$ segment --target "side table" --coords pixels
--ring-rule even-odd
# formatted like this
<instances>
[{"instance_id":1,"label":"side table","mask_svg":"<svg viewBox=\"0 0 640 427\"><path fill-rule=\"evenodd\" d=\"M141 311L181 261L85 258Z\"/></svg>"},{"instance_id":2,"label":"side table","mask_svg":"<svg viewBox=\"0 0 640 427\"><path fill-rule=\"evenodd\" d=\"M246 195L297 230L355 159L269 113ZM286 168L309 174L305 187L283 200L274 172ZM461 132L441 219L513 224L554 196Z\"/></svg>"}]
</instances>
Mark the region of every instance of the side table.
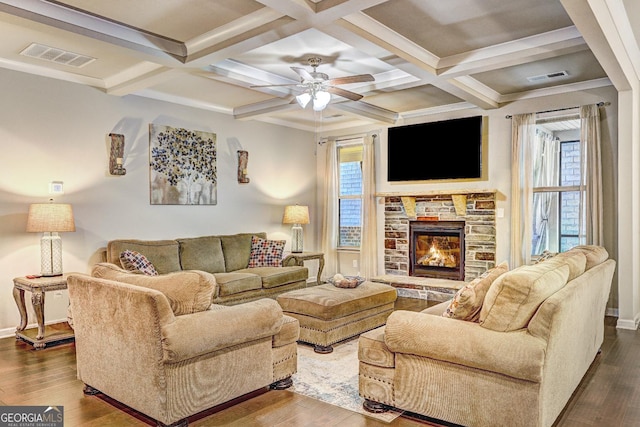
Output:
<instances>
[{"instance_id":1,"label":"side table","mask_svg":"<svg viewBox=\"0 0 640 427\"><path fill-rule=\"evenodd\" d=\"M317 275L316 285L322 284L321 278L321 274L325 264L324 257L324 253L320 252L301 252L299 253L292 253L285 257L281 264L284 266L304 266L304 261L317 259L319 263Z\"/></svg>"},{"instance_id":2,"label":"side table","mask_svg":"<svg viewBox=\"0 0 640 427\"><path fill-rule=\"evenodd\" d=\"M20 323L16 329L16 338L32 344L37 349L43 348L48 344L74 338L74 331L68 326L65 328L45 327L44 318L44 313L45 293L49 291L63 290L67 288L67 274L61 276L36 278L32 279L25 277L17 277L13 279L14 284L13 295L20 314ZM28 317L25 302L24 291L31 291L31 300L36 316L37 328L26 329L28 322Z\"/></svg>"}]
</instances>

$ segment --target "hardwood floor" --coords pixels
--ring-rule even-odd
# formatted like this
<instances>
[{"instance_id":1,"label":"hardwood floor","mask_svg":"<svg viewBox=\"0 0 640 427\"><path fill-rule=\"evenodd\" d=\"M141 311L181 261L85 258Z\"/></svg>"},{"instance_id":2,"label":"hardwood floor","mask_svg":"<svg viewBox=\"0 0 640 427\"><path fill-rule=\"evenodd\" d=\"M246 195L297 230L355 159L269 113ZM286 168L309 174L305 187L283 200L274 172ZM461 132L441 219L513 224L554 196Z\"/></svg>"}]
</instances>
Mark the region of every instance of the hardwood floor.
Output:
<instances>
[{"instance_id":1,"label":"hardwood floor","mask_svg":"<svg viewBox=\"0 0 640 427\"><path fill-rule=\"evenodd\" d=\"M74 343L63 344L37 351L28 345L11 337L0 339L0 405L56 405L64 407L65 426L139 426L154 425L152 420L102 395L87 397L82 392L83 385L76 377ZM602 350L554 426L559 427L588 427L640 426L640 332L615 329L616 318L607 317L605 321L605 339ZM285 390L281 391L262 391L233 405L218 408L191 418L190 425L195 427L208 426L388 426L397 427L420 426L445 426L449 424L403 416L389 424ZM414 299L400 298L395 308L418 311L427 307L426 302Z\"/></svg>"}]
</instances>

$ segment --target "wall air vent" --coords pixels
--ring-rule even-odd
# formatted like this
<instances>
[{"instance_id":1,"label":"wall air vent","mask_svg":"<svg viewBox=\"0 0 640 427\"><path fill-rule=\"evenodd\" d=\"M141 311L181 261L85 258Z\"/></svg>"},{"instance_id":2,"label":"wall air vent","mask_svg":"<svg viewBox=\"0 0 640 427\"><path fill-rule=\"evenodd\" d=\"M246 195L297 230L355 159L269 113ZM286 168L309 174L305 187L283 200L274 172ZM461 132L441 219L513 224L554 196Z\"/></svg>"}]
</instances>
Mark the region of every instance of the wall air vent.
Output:
<instances>
[{"instance_id":1,"label":"wall air vent","mask_svg":"<svg viewBox=\"0 0 640 427\"><path fill-rule=\"evenodd\" d=\"M553 79L569 76L568 72L566 71L556 71L558 72L554 72L546 74L534 76L527 77L527 81L534 83L546 81Z\"/></svg>"},{"instance_id":2,"label":"wall air vent","mask_svg":"<svg viewBox=\"0 0 640 427\"><path fill-rule=\"evenodd\" d=\"M96 60L95 58L47 46L41 44L33 43L19 53L21 55L41 59L48 61L79 68L84 66Z\"/></svg>"}]
</instances>

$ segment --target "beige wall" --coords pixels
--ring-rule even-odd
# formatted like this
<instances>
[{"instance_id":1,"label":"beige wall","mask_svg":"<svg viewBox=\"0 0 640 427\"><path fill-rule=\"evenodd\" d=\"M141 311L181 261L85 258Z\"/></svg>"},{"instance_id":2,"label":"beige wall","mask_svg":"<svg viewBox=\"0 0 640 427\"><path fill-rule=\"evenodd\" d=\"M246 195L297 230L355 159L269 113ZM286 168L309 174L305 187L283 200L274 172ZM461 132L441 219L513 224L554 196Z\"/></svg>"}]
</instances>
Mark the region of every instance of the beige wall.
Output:
<instances>
[{"instance_id":1,"label":"beige wall","mask_svg":"<svg viewBox=\"0 0 640 427\"><path fill-rule=\"evenodd\" d=\"M463 110L404 123L409 124L477 115L488 116L488 166L487 180L481 181L449 182L391 183L386 180L386 128L380 128L380 140L376 147L376 183L378 192L402 192L459 189L497 189L497 208L504 209L504 218L496 218L497 234L497 242L496 261L509 260L510 222L511 160L511 120L505 118L506 115L542 111L595 103L603 101L612 103L601 110L604 200L605 246L613 258L617 257L617 122L617 93L613 86L603 88L518 101L499 109L486 111L475 109ZM340 269L348 273L352 272L352 260L358 256L351 254L341 254L340 259L341 264ZM614 314L618 306L617 276L612 286L612 291L609 303L610 313ZM378 205L378 230L379 248L383 248L383 205ZM326 133L326 136L337 137L375 129L352 129L342 132ZM323 147L318 154L318 174L322 175L324 168L326 151ZM384 273L384 253L381 249L378 255L378 267L380 275ZM322 204L322 187L318 186L318 210Z\"/></svg>"},{"instance_id":2,"label":"beige wall","mask_svg":"<svg viewBox=\"0 0 640 427\"><path fill-rule=\"evenodd\" d=\"M89 87L0 69L0 236L0 336L12 335L20 317L12 296L12 278L40 271L39 234L24 232L29 203L48 201L48 182L64 181L65 195L55 197L55 202L70 203L74 206L77 232L62 234L64 271L87 272L98 251L110 239L129 237L154 239L265 230L271 238L290 239L290 226L281 224L284 205L297 203L311 205L315 202L315 146L313 134L278 126L249 121L237 121L226 115L133 96L115 97ZM217 133L218 204L214 206L151 206L149 202L148 129L150 123ZM115 177L108 174L107 135L111 132L125 134L125 176ZM67 295L65 290L61 296L46 295L45 317L48 322L66 318ZM250 184L237 184L236 171L238 148L249 151L248 173ZM305 248L314 249L315 223L305 226Z\"/></svg>"}]
</instances>

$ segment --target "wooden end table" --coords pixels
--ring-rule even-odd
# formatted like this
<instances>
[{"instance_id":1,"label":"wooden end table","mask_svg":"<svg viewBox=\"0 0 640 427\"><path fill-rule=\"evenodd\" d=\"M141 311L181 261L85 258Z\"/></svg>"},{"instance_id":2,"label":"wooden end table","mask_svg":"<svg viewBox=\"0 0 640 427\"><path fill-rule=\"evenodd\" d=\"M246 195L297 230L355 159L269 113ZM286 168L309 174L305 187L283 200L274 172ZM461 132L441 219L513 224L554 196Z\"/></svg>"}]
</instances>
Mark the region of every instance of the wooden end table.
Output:
<instances>
[{"instance_id":1,"label":"wooden end table","mask_svg":"<svg viewBox=\"0 0 640 427\"><path fill-rule=\"evenodd\" d=\"M320 252L305 252L293 253L293 252L283 259L282 266L304 266L304 261L317 259L319 262L317 276L316 285L322 284L321 278L321 274L325 264L324 257L324 253Z\"/></svg>"},{"instance_id":2,"label":"wooden end table","mask_svg":"<svg viewBox=\"0 0 640 427\"><path fill-rule=\"evenodd\" d=\"M52 343L74 338L74 332L68 325L65 327L45 326L44 317L44 313L45 293L49 291L63 290L67 288L67 274L59 276L34 278L18 277L13 279L14 284L13 295L20 314L20 323L16 329L16 338L32 344L37 349L42 349L47 345ZM31 300L36 316L37 328L26 329L28 322L28 317L25 302L24 291L31 291Z\"/></svg>"}]
</instances>

